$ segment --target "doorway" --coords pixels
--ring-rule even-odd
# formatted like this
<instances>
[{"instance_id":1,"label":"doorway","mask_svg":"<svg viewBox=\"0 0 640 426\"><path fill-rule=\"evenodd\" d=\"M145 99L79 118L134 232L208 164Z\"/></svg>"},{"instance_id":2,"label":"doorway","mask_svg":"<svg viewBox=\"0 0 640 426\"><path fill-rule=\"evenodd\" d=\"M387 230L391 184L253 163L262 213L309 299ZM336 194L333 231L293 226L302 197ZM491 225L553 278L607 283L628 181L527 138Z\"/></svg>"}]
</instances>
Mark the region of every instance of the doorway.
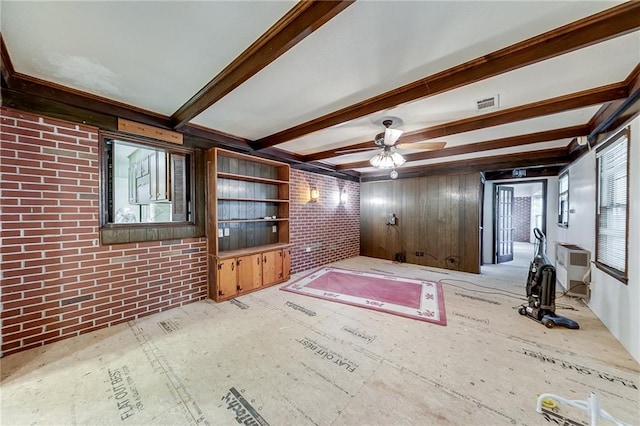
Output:
<instances>
[{"instance_id":1,"label":"doorway","mask_svg":"<svg viewBox=\"0 0 640 426\"><path fill-rule=\"evenodd\" d=\"M492 198L491 221L493 229L492 247L490 260L489 264L483 264L481 269L482 274L511 279L526 280L529 265L534 255L534 246L535 238L532 230L537 227L546 233L546 180L531 180L512 182L493 182Z\"/></svg>"}]
</instances>

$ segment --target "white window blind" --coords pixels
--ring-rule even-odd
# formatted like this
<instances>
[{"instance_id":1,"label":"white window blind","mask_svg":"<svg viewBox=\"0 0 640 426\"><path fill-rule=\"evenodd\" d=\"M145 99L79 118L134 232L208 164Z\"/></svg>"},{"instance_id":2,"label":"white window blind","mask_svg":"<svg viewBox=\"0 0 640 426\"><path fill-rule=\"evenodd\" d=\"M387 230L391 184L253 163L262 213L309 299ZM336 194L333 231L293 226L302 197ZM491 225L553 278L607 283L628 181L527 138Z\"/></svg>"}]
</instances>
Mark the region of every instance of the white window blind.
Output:
<instances>
[{"instance_id":1,"label":"white window blind","mask_svg":"<svg viewBox=\"0 0 640 426\"><path fill-rule=\"evenodd\" d=\"M628 143L625 131L619 138L599 152L597 157L598 185L597 239L596 256L597 261L626 275L627 261L627 202L628 198L627 191L627 173Z\"/></svg>"},{"instance_id":2,"label":"white window blind","mask_svg":"<svg viewBox=\"0 0 640 426\"><path fill-rule=\"evenodd\" d=\"M564 226L568 226L569 210L569 173L565 173L559 176L559 191L558 214L558 224Z\"/></svg>"}]
</instances>

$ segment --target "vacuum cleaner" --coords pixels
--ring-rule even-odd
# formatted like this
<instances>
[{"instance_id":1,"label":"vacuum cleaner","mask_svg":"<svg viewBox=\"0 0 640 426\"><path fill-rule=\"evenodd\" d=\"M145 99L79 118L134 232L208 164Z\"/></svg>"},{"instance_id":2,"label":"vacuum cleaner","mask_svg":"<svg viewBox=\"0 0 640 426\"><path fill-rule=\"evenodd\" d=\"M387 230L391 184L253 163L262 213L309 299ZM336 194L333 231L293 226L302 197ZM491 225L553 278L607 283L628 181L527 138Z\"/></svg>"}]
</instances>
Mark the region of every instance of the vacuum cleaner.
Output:
<instances>
[{"instance_id":1,"label":"vacuum cleaner","mask_svg":"<svg viewBox=\"0 0 640 426\"><path fill-rule=\"evenodd\" d=\"M536 239L536 252L533 260L530 265L526 286L526 290L528 303L524 304L517 309L519 313L545 325L548 328L552 328L557 325L573 329L579 329L579 324L573 320L555 314L556 270L553 264L546 254L546 237L542 231L538 228L534 228L534 235Z\"/></svg>"}]
</instances>

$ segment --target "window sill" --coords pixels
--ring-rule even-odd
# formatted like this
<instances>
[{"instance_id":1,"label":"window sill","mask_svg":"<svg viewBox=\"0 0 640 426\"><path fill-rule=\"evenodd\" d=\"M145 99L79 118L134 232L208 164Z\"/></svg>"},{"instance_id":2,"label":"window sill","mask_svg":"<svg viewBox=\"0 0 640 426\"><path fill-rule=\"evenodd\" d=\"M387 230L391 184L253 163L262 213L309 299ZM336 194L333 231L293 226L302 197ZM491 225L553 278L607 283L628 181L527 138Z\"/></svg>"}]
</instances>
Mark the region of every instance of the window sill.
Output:
<instances>
[{"instance_id":1,"label":"window sill","mask_svg":"<svg viewBox=\"0 0 640 426\"><path fill-rule=\"evenodd\" d=\"M626 285L628 284L628 277L620 271L617 270L599 262L594 262L595 266L599 269L617 280Z\"/></svg>"},{"instance_id":2,"label":"window sill","mask_svg":"<svg viewBox=\"0 0 640 426\"><path fill-rule=\"evenodd\" d=\"M204 237L206 233L202 225L187 223L181 223L175 224L165 223L161 224L156 224L105 225L100 231L100 241L101 245L121 244L154 241L171 240Z\"/></svg>"}]
</instances>

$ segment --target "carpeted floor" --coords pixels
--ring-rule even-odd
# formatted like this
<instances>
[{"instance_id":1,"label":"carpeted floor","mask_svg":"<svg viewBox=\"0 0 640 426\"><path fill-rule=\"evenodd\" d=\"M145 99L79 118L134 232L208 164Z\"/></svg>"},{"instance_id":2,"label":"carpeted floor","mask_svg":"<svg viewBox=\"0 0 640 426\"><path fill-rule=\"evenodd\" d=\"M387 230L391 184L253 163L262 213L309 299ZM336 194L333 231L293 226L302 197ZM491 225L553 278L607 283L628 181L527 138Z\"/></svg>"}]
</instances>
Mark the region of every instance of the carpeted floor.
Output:
<instances>
[{"instance_id":1,"label":"carpeted floor","mask_svg":"<svg viewBox=\"0 0 640 426\"><path fill-rule=\"evenodd\" d=\"M139 425L497 425L590 424L585 412L563 405L539 415L535 410L538 395L548 393L582 401L595 391L604 410L627 423L637 422L640 405L640 367L589 309L576 299L560 298L561 313L580 323L580 330L550 329L519 315L515 309L524 299L524 280L511 281L361 257L357 257L330 265L339 268L441 282L447 307L446 328L389 314L282 291L277 285L224 303L198 302L114 327L1 358L1 425L46 425L100 424Z\"/></svg>"}]
</instances>

